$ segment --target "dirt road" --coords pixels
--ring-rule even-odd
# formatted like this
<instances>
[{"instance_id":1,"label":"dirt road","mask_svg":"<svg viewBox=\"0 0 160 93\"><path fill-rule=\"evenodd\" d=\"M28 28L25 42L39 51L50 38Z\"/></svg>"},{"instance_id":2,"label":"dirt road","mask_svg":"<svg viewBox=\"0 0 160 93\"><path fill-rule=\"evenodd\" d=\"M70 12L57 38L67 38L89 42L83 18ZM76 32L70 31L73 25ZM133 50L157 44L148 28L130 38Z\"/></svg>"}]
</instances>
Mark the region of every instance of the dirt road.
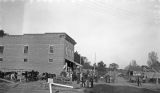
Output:
<instances>
[{"instance_id":1,"label":"dirt road","mask_svg":"<svg viewBox=\"0 0 160 93\"><path fill-rule=\"evenodd\" d=\"M79 89L73 89L58 87L53 87L53 93L160 93L160 91L155 91L151 89L149 89L142 87L138 87L137 85L131 84L124 79L125 78L119 77L118 78L116 83L111 83L107 84L104 82L100 82L96 84L95 84L94 88L82 89L83 88ZM6 92L3 93L49 93L49 89L48 86L46 87L43 86L43 82L39 81L38 82L22 83L15 87L11 88Z\"/></svg>"},{"instance_id":2,"label":"dirt road","mask_svg":"<svg viewBox=\"0 0 160 93\"><path fill-rule=\"evenodd\" d=\"M122 77L118 77L116 82L114 83L107 83L107 84L103 82L100 84L100 83L95 85L93 89L86 89L85 88L84 93L160 93L160 91L156 91L151 89L148 89L144 87L138 87L137 84L132 84L128 82L123 78Z\"/></svg>"}]
</instances>

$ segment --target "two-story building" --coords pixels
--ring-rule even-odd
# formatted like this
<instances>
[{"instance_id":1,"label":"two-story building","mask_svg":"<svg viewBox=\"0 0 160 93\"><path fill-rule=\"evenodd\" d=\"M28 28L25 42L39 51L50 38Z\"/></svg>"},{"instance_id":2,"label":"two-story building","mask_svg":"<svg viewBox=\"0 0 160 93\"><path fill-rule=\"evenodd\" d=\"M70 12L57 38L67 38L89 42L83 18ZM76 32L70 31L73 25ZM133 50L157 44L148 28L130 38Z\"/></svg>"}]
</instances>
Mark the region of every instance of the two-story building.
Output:
<instances>
[{"instance_id":1,"label":"two-story building","mask_svg":"<svg viewBox=\"0 0 160 93\"><path fill-rule=\"evenodd\" d=\"M7 71L15 71L19 70L23 71L34 70L38 71L41 73L46 72L51 73L60 74L63 69L64 71L64 66L67 72L68 71L72 71L76 65L80 65L75 62L74 61L74 46L76 43L72 38L65 33L46 33L44 34L34 34L14 35L8 35L1 37L0 38L0 70Z\"/></svg>"}]
</instances>

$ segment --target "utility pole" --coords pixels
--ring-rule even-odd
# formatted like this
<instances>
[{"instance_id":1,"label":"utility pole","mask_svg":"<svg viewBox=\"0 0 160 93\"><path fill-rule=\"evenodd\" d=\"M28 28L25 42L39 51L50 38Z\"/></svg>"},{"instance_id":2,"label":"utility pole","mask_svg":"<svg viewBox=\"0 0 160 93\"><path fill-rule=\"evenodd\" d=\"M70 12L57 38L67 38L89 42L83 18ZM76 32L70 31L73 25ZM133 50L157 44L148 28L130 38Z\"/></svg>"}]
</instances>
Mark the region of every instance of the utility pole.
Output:
<instances>
[{"instance_id":1,"label":"utility pole","mask_svg":"<svg viewBox=\"0 0 160 93\"><path fill-rule=\"evenodd\" d=\"M81 64L81 55L79 53L80 59L80 66Z\"/></svg>"},{"instance_id":2,"label":"utility pole","mask_svg":"<svg viewBox=\"0 0 160 93\"><path fill-rule=\"evenodd\" d=\"M83 65L82 64L81 59L81 55L79 53L80 61L80 65ZM80 66L80 74L82 71L82 67Z\"/></svg>"},{"instance_id":3,"label":"utility pole","mask_svg":"<svg viewBox=\"0 0 160 93\"><path fill-rule=\"evenodd\" d=\"M94 76L95 74L95 70L96 66L95 68L96 64L96 52L95 54L95 58L94 62L95 60L94 65Z\"/></svg>"}]
</instances>

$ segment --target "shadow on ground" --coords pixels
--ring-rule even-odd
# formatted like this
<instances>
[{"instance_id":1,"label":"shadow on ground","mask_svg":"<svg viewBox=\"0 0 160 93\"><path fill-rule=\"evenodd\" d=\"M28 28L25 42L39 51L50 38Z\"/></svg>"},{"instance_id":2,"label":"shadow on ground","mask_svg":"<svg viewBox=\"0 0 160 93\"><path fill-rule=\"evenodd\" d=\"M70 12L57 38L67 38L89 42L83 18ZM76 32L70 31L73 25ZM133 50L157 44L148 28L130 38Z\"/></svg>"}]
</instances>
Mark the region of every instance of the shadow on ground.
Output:
<instances>
[{"instance_id":1,"label":"shadow on ground","mask_svg":"<svg viewBox=\"0 0 160 93\"><path fill-rule=\"evenodd\" d=\"M155 91L147 89L142 88L138 88L129 86L114 86L103 84L98 85L94 86L94 88L86 89L85 88L84 93L160 93L160 91Z\"/></svg>"}]
</instances>

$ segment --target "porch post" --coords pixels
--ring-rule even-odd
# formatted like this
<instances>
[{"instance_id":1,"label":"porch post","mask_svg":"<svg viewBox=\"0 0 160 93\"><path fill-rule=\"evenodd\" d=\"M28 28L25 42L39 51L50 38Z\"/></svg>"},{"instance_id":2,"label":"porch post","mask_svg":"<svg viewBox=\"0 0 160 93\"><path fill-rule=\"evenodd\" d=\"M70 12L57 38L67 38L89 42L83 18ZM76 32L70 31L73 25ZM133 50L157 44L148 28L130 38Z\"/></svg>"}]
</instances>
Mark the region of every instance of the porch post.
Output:
<instances>
[{"instance_id":1,"label":"porch post","mask_svg":"<svg viewBox=\"0 0 160 93\"><path fill-rule=\"evenodd\" d=\"M158 80L158 76L156 79L156 84L159 84Z\"/></svg>"},{"instance_id":2,"label":"porch post","mask_svg":"<svg viewBox=\"0 0 160 93\"><path fill-rule=\"evenodd\" d=\"M68 72L68 63L66 61L66 72Z\"/></svg>"}]
</instances>

